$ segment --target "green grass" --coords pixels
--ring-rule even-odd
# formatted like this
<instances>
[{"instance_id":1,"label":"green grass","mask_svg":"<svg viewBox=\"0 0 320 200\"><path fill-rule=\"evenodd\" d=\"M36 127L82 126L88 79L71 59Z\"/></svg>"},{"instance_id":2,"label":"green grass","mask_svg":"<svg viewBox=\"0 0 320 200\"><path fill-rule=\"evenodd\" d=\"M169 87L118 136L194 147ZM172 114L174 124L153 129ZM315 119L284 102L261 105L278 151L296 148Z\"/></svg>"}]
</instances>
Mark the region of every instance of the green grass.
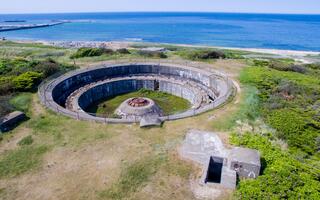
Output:
<instances>
[{"instance_id":1,"label":"green grass","mask_svg":"<svg viewBox=\"0 0 320 200\"><path fill-rule=\"evenodd\" d=\"M109 126L102 124L91 124L87 122L83 121L79 121L75 120L50 112L49 114L42 115L37 117L33 117L28 123L28 127L32 129L34 134L39 137L42 143L46 143L50 145L61 146L66 146L64 145L73 146L78 146L84 143L95 141L101 139L108 139L117 134L109 130Z\"/></svg>"},{"instance_id":2,"label":"green grass","mask_svg":"<svg viewBox=\"0 0 320 200\"><path fill-rule=\"evenodd\" d=\"M133 97L144 97L149 98L155 101L157 104L163 111L165 115L168 115L180 112L186 110L190 107L190 103L186 100L182 98L166 93L157 91L154 91L142 89L141 90L134 92L121 95L112 98L105 101L99 102L98 104L94 105L87 109L88 112L95 113L103 115L112 116L114 116L114 112L119 105L126 100Z\"/></svg>"},{"instance_id":3,"label":"green grass","mask_svg":"<svg viewBox=\"0 0 320 200\"><path fill-rule=\"evenodd\" d=\"M122 170L122 172L119 181L114 184L108 189L100 193L100 197L104 199L124 199L133 193L137 191L147 183L152 176L156 173L160 166L164 161L165 163L165 158L158 156L150 156L137 161L132 164L126 168Z\"/></svg>"},{"instance_id":4,"label":"green grass","mask_svg":"<svg viewBox=\"0 0 320 200\"><path fill-rule=\"evenodd\" d=\"M18 142L18 145L22 146L31 145L33 142L34 141L31 135L27 136L22 139Z\"/></svg>"},{"instance_id":5,"label":"green grass","mask_svg":"<svg viewBox=\"0 0 320 200\"><path fill-rule=\"evenodd\" d=\"M29 110L30 105L32 100L32 93L21 93L15 96L11 99L10 100L10 104L16 109L23 112L28 112Z\"/></svg>"},{"instance_id":6,"label":"green grass","mask_svg":"<svg viewBox=\"0 0 320 200\"><path fill-rule=\"evenodd\" d=\"M258 117L260 113L259 112L259 100L257 95L258 91L255 87L251 86L247 86L242 89L243 96L241 101L240 101L238 109L231 114L225 117L221 118L216 121L215 121L213 125L215 129L222 130L228 130L235 126L237 120L246 121L252 121Z\"/></svg>"},{"instance_id":7,"label":"green grass","mask_svg":"<svg viewBox=\"0 0 320 200\"><path fill-rule=\"evenodd\" d=\"M18 148L20 149L10 151L1 157L0 162L0 178L13 177L17 176L33 169L39 166L41 162L41 159L42 155L49 149L45 146L36 147L30 146L26 146L22 147Z\"/></svg>"}]
</instances>

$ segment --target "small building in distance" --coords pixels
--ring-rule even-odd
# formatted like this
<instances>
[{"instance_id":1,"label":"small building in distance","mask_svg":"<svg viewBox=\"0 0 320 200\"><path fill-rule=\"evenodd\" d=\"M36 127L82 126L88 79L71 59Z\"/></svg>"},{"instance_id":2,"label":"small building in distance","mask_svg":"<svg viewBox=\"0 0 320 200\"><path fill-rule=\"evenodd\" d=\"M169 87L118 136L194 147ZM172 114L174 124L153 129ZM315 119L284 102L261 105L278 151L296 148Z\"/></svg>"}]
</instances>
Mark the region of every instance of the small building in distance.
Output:
<instances>
[{"instance_id":1,"label":"small building in distance","mask_svg":"<svg viewBox=\"0 0 320 200\"><path fill-rule=\"evenodd\" d=\"M26 115L22 112L18 111L15 111L7 115L0 119L0 132L6 132L11 130L17 126L20 123L26 119Z\"/></svg>"}]
</instances>

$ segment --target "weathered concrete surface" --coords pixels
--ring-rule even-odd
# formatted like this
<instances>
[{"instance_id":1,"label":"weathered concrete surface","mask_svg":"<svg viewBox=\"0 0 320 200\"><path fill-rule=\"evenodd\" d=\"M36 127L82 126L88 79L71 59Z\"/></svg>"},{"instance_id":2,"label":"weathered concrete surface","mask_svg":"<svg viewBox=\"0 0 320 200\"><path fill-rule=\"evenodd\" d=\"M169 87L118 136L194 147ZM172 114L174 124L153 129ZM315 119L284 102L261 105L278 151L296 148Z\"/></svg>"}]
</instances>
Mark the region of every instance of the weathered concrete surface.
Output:
<instances>
[{"instance_id":1,"label":"weathered concrete surface","mask_svg":"<svg viewBox=\"0 0 320 200\"><path fill-rule=\"evenodd\" d=\"M221 174L221 179L220 184L225 187L230 189L234 189L236 185L236 179L237 175L241 177L248 178L255 178L259 175L260 169L260 155L258 151L251 149L236 147L229 149L225 148L222 142L218 136L213 133L195 130L190 130L186 137L184 142L179 150L180 156L186 159L188 159L200 164L203 168L203 174L201 178L200 183L208 183L208 174L217 169L212 169L210 163L215 162L222 162L223 164Z\"/></svg>"},{"instance_id":2,"label":"weathered concrete surface","mask_svg":"<svg viewBox=\"0 0 320 200\"><path fill-rule=\"evenodd\" d=\"M26 115L22 112L18 111L15 111L5 116L1 119L0 120L0 132L5 132L10 130L26 119Z\"/></svg>"},{"instance_id":3,"label":"weathered concrete surface","mask_svg":"<svg viewBox=\"0 0 320 200\"><path fill-rule=\"evenodd\" d=\"M210 132L201 131L197 130L190 130L187 134L182 146L179 150L181 156L185 158L190 159L202 165L207 164L210 159L210 157L214 155L218 157L227 157L228 153L219 137L215 134L213 134Z\"/></svg>"},{"instance_id":4,"label":"weathered concrete surface","mask_svg":"<svg viewBox=\"0 0 320 200\"><path fill-rule=\"evenodd\" d=\"M133 107L129 105L129 101L130 101L134 98L129 98L131 99L128 99L122 103L120 105L116 110L115 113L116 114L119 116L120 116L125 119L129 119L134 118L132 119L137 119L142 120L140 119L146 116L155 116L158 118L163 115L163 113L160 107L152 100L148 98L143 98L145 99L149 102L148 105L143 106L139 107Z\"/></svg>"},{"instance_id":5,"label":"weathered concrete surface","mask_svg":"<svg viewBox=\"0 0 320 200\"><path fill-rule=\"evenodd\" d=\"M229 189L235 189L236 187L236 175L237 177L236 171L232 170L227 167L223 167L222 169L221 178L221 185Z\"/></svg>"},{"instance_id":6,"label":"weathered concrete surface","mask_svg":"<svg viewBox=\"0 0 320 200\"><path fill-rule=\"evenodd\" d=\"M160 117L161 121L174 120L192 116L205 112L222 104L233 94L233 83L224 76L194 68L171 64L145 63L130 63L132 64L110 65L103 65L87 69L74 71L60 77L41 86L39 90L39 95L42 103L52 110L77 119L108 123L127 123L138 122L135 120L107 118L96 117L84 112L83 109L91 103L99 99L103 98L106 93L109 95L116 95L120 92L129 92L141 88L147 88L151 87L180 96L194 103L194 107L184 112L169 116ZM80 104L72 109L64 106L69 99L75 99ZM200 102L205 102L207 103L196 106L198 96L202 96ZM73 97L73 93L80 90L81 95L75 98ZM151 83L149 76L157 77ZM161 81L164 76L166 80ZM158 81L158 85L153 85ZM180 86L177 82L181 82ZM130 86L126 86L128 82Z\"/></svg>"},{"instance_id":7,"label":"weathered concrete surface","mask_svg":"<svg viewBox=\"0 0 320 200\"><path fill-rule=\"evenodd\" d=\"M146 127L157 126L161 126L162 122L159 117L160 116L154 115L147 115L143 117L142 118L140 122L140 126L141 128Z\"/></svg>"},{"instance_id":8,"label":"weathered concrete surface","mask_svg":"<svg viewBox=\"0 0 320 200\"><path fill-rule=\"evenodd\" d=\"M240 177L251 178L255 178L259 175L261 166L260 161L260 155L258 151L256 150L246 148L236 147L231 150L231 151L229 155L230 164L229 168L235 170L238 174Z\"/></svg>"}]
</instances>

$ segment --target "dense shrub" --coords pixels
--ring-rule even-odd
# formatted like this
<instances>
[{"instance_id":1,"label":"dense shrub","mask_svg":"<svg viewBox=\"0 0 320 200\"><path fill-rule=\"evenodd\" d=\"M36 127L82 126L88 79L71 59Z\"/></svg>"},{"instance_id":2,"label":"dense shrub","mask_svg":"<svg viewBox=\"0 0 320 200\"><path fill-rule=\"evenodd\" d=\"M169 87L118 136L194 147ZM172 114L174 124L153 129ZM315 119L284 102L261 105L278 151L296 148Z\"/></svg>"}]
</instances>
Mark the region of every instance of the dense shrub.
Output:
<instances>
[{"instance_id":1,"label":"dense shrub","mask_svg":"<svg viewBox=\"0 0 320 200\"><path fill-rule=\"evenodd\" d=\"M29 71L32 66L31 67L31 62L28 61L24 59L18 58L14 59L0 59L0 76L3 75L18 75L27 71Z\"/></svg>"},{"instance_id":2,"label":"dense shrub","mask_svg":"<svg viewBox=\"0 0 320 200\"><path fill-rule=\"evenodd\" d=\"M43 74L38 72L34 72L30 71L22 74L14 78L13 79L14 88L20 91L27 91L34 88L39 82L42 79L43 75Z\"/></svg>"},{"instance_id":3,"label":"dense shrub","mask_svg":"<svg viewBox=\"0 0 320 200\"><path fill-rule=\"evenodd\" d=\"M293 155L287 152L283 152L280 148L272 144L267 137L248 133L241 135L234 134L231 138L231 140L234 144L260 150L262 161L263 174L256 179L252 180L241 180L236 194L239 199L320 199L320 183L318 180L320 172L318 168L314 168L307 162L300 162L293 157Z\"/></svg>"},{"instance_id":4,"label":"dense shrub","mask_svg":"<svg viewBox=\"0 0 320 200\"><path fill-rule=\"evenodd\" d=\"M46 59L48 60L37 62L35 62L34 65L33 70L38 71L36 72L41 72L43 75L43 77L47 77L54 74L59 71L61 70L61 65L56 62L55 61L51 59Z\"/></svg>"},{"instance_id":5,"label":"dense shrub","mask_svg":"<svg viewBox=\"0 0 320 200\"><path fill-rule=\"evenodd\" d=\"M188 58L192 60L200 60L215 59L226 58L226 56L223 52L217 51L208 50L205 50L201 51L194 51L189 53Z\"/></svg>"},{"instance_id":6,"label":"dense shrub","mask_svg":"<svg viewBox=\"0 0 320 200\"><path fill-rule=\"evenodd\" d=\"M38 83L43 79L57 72L62 71L66 71L70 69L74 68L74 66L64 65L58 63L51 59L49 59L38 61L34 60L30 61L24 59L18 58L16 59L0 59L0 95L5 95L16 91L17 90L22 91L20 90L26 91L32 88ZM22 89L23 86L27 86L26 88Z\"/></svg>"},{"instance_id":7,"label":"dense shrub","mask_svg":"<svg viewBox=\"0 0 320 200\"><path fill-rule=\"evenodd\" d=\"M288 71L295 72L299 73L306 74L308 71L307 67L306 67L302 65L298 65L285 62L275 61L273 61L269 63L269 67L280 71Z\"/></svg>"},{"instance_id":8,"label":"dense shrub","mask_svg":"<svg viewBox=\"0 0 320 200\"><path fill-rule=\"evenodd\" d=\"M114 51L110 49L98 48L81 48L79 49L78 49L76 53L73 54L70 58L74 59L74 58L91 57L100 56L104 54L112 54L113 52Z\"/></svg>"},{"instance_id":9,"label":"dense shrub","mask_svg":"<svg viewBox=\"0 0 320 200\"><path fill-rule=\"evenodd\" d=\"M12 77L1 77L0 75L0 95L5 95L13 92L14 90L14 85L12 81Z\"/></svg>"},{"instance_id":10,"label":"dense shrub","mask_svg":"<svg viewBox=\"0 0 320 200\"><path fill-rule=\"evenodd\" d=\"M88 57L101 56L103 53L102 49L98 48L82 48L78 49L76 53L74 53L71 57L72 59L77 58Z\"/></svg>"},{"instance_id":11,"label":"dense shrub","mask_svg":"<svg viewBox=\"0 0 320 200\"><path fill-rule=\"evenodd\" d=\"M154 58L167 58L167 55L165 53L156 51L147 51L142 50L138 51L138 53L140 56Z\"/></svg>"},{"instance_id":12,"label":"dense shrub","mask_svg":"<svg viewBox=\"0 0 320 200\"><path fill-rule=\"evenodd\" d=\"M302 116L298 113L294 111L286 109L279 109L281 110L276 110L268 113L267 118L267 123L277 130L277 134L278 138L284 139L288 142L290 146L299 148L304 151L308 153L312 153L316 151L316 142L315 138L317 137L317 131L311 127L307 126L311 123L308 118Z\"/></svg>"},{"instance_id":13,"label":"dense shrub","mask_svg":"<svg viewBox=\"0 0 320 200\"><path fill-rule=\"evenodd\" d=\"M252 84L258 88L260 92L259 96L262 104L262 114L270 125L277 130L277 135L278 137L287 141L290 147L299 149L309 154L313 154L317 152L316 143L316 138L320 135L320 131L319 129L320 123L315 120L317 113L313 107L313 106L320 97L320 81L317 76L300 74L288 71L281 71L259 66L245 69L241 75L241 80L243 83Z\"/></svg>"},{"instance_id":14,"label":"dense shrub","mask_svg":"<svg viewBox=\"0 0 320 200\"><path fill-rule=\"evenodd\" d=\"M125 48L120 48L122 49L118 49L117 52L117 53L124 54L130 54L130 51L129 50Z\"/></svg>"},{"instance_id":15,"label":"dense shrub","mask_svg":"<svg viewBox=\"0 0 320 200\"><path fill-rule=\"evenodd\" d=\"M10 101L11 96L1 96L0 94L0 118L5 115L13 111L14 109L9 103L9 99Z\"/></svg>"},{"instance_id":16,"label":"dense shrub","mask_svg":"<svg viewBox=\"0 0 320 200\"><path fill-rule=\"evenodd\" d=\"M18 93L20 94L16 95L10 99L9 103L13 106L15 110L18 110L23 112L26 113L28 112L31 104L32 98L32 94L30 93Z\"/></svg>"}]
</instances>

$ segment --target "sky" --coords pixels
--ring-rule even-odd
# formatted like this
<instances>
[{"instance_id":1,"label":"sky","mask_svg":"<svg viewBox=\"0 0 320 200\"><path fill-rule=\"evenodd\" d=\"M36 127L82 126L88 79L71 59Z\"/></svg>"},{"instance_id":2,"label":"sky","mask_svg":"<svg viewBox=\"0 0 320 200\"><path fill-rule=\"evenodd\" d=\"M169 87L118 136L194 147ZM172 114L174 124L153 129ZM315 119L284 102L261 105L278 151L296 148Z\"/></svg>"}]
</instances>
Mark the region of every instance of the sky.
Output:
<instances>
[{"instance_id":1,"label":"sky","mask_svg":"<svg viewBox=\"0 0 320 200\"><path fill-rule=\"evenodd\" d=\"M0 7L0 14L17 13L52 13L75 12L124 12L129 11L133 12L140 11L177 11L184 12L182 11L205 12L224 12L259 13L287 13L320 14L320 0L1 0Z\"/></svg>"}]
</instances>

